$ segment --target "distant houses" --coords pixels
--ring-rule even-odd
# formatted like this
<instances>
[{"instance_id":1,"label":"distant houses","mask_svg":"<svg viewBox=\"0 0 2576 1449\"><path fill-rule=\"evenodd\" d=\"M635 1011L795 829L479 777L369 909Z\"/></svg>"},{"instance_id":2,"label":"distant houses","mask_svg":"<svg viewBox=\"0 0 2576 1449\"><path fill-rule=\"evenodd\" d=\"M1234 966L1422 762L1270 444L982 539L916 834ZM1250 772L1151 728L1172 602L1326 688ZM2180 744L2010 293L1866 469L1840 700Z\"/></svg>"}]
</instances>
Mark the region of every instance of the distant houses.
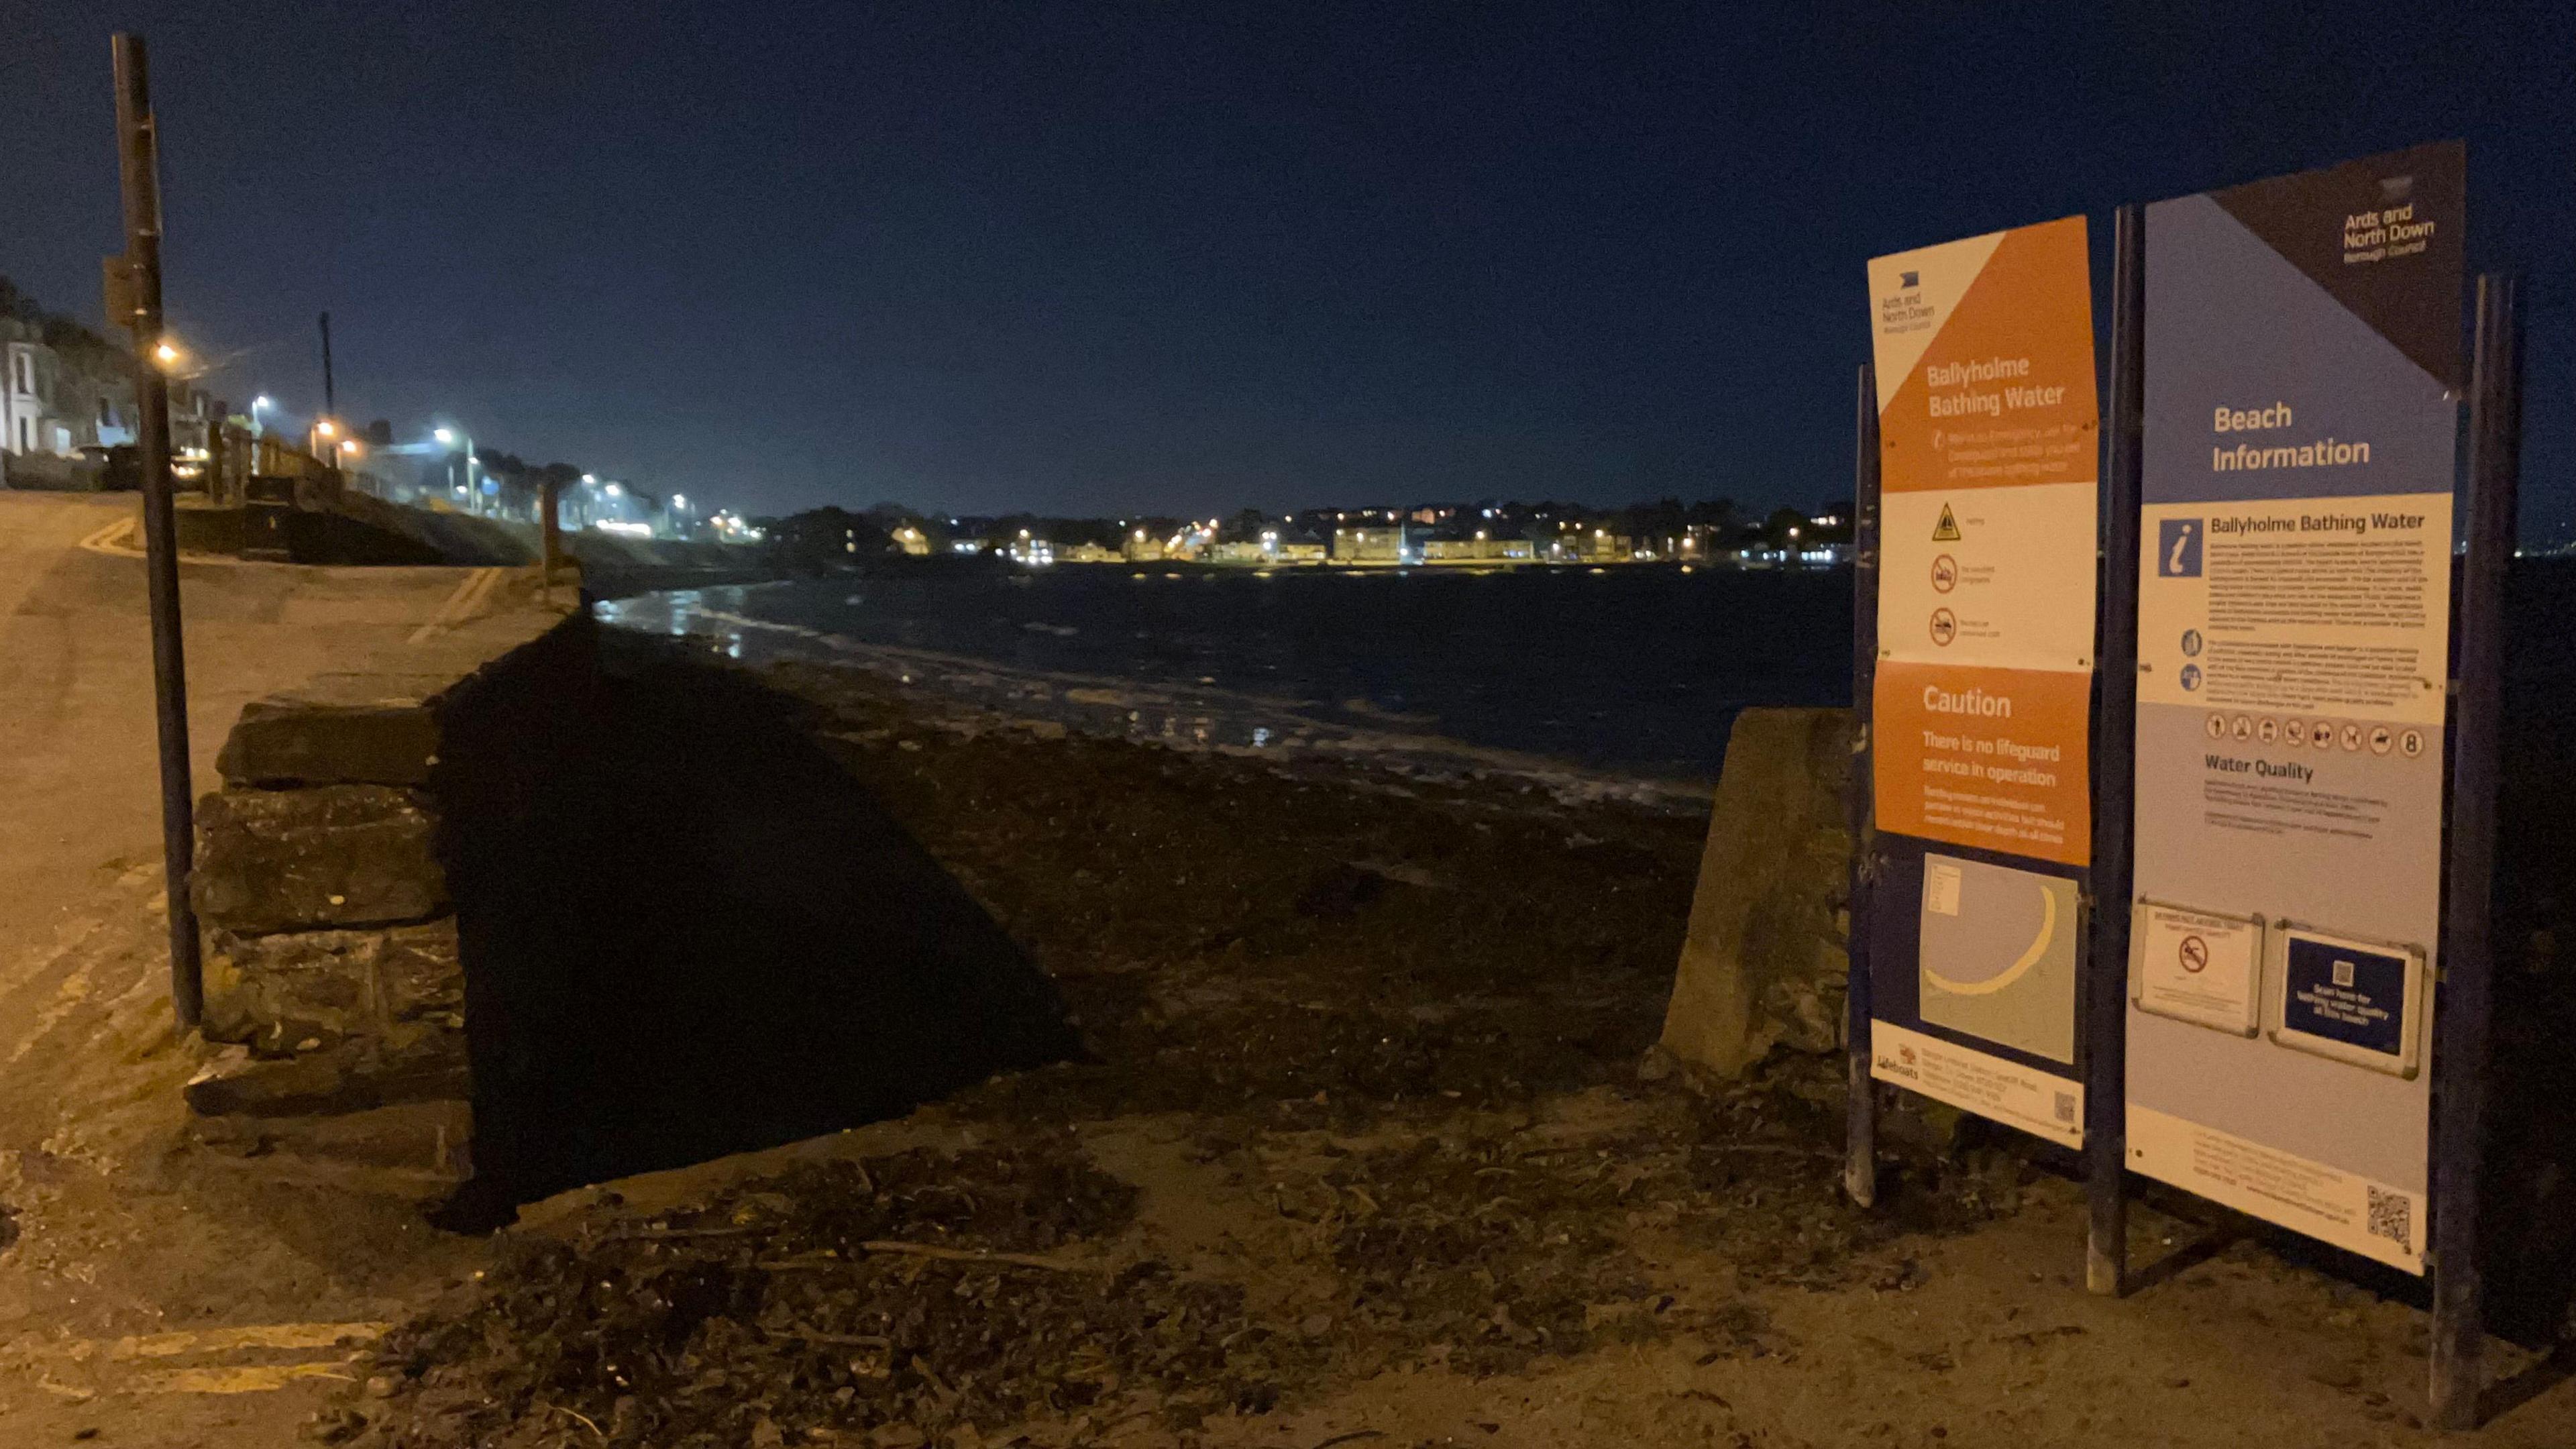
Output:
<instances>
[{"instance_id":1,"label":"distant houses","mask_svg":"<svg viewBox=\"0 0 2576 1449\"><path fill-rule=\"evenodd\" d=\"M1384 526L1353 526L1335 528L1330 558L1336 563L1357 565L1374 564L1394 565L1407 561L1406 530L1401 523Z\"/></svg>"},{"instance_id":2,"label":"distant houses","mask_svg":"<svg viewBox=\"0 0 2576 1449\"><path fill-rule=\"evenodd\" d=\"M138 418L129 361L124 353L84 330L55 318L0 315L0 485L18 488L75 489L116 486L111 452L137 442ZM173 455L183 481L204 458L209 424L219 418L218 406L196 389L175 380L170 388Z\"/></svg>"},{"instance_id":3,"label":"distant houses","mask_svg":"<svg viewBox=\"0 0 2576 1449\"><path fill-rule=\"evenodd\" d=\"M1784 508L1757 522L1744 520L1724 501L1687 505L1669 500L1612 511L1562 504L1421 505L1408 509L1308 510L1272 515L1246 509L1229 518L1065 518L1030 515L932 516L884 503L859 516L828 508L778 522L782 538L824 528L842 556L890 553L920 557L976 557L1028 566L1184 564L1264 570L1297 567L1471 569L1560 566L1601 567L1661 564L1725 569L1822 568L1850 562L1851 517L1848 503L1816 513Z\"/></svg>"}]
</instances>

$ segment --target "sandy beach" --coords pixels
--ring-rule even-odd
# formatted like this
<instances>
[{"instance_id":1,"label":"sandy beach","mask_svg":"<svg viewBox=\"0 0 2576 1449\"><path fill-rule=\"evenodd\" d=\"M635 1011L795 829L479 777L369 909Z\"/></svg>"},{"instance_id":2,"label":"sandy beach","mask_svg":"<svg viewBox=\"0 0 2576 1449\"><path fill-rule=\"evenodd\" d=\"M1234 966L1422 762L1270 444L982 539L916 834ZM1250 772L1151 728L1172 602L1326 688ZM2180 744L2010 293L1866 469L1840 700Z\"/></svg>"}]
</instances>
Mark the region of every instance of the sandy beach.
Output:
<instances>
[{"instance_id":1,"label":"sandy beach","mask_svg":"<svg viewBox=\"0 0 2576 1449\"><path fill-rule=\"evenodd\" d=\"M1838 1192L1839 1060L1790 1054L1720 1092L1638 1078L1667 990L1704 822L1613 802L1567 803L1522 780L1410 778L1335 761L1163 750L921 701L877 677L790 665L768 677L806 702L832 751L1044 967L1082 1031L1088 1058L999 1079L898 1121L536 1203L495 1242L490 1265L385 1339L311 1433L384 1445L695 1444L1644 1444L2239 1443L2257 1408L2298 1403L2300 1430L2265 1444L2411 1444L2424 1369L2421 1313L2222 1225L2163 1282L2117 1304L2081 1293L2080 1190L2037 1154L1974 1133L1897 1165L1889 1201L1862 1212ZM2141 1264L2190 1247L2213 1230L2147 1209L2135 1215ZM2546 1402L2498 1421L2491 1443L2554 1443Z\"/></svg>"}]
</instances>

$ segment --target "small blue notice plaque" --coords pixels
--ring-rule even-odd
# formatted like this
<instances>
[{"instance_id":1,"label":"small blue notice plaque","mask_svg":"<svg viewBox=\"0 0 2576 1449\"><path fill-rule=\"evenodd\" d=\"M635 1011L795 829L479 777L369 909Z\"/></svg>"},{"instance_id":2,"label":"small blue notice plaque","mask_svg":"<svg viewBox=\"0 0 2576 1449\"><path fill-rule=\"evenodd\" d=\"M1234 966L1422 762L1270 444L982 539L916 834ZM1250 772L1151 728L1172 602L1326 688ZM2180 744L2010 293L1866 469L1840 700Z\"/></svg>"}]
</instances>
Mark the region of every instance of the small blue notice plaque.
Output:
<instances>
[{"instance_id":1,"label":"small blue notice plaque","mask_svg":"<svg viewBox=\"0 0 2576 1449\"><path fill-rule=\"evenodd\" d=\"M2399 955L2361 950L2330 941L2295 936L2287 943L2283 1022L2284 1028L2334 1040L2395 1058L2403 1053L2406 987L2410 963Z\"/></svg>"},{"instance_id":2,"label":"small blue notice plaque","mask_svg":"<svg viewBox=\"0 0 2576 1449\"><path fill-rule=\"evenodd\" d=\"M2424 966L2422 955L2409 947L2362 942L2294 928L2280 932L2270 1023L2275 1042L2410 1078L2418 1066Z\"/></svg>"}]
</instances>

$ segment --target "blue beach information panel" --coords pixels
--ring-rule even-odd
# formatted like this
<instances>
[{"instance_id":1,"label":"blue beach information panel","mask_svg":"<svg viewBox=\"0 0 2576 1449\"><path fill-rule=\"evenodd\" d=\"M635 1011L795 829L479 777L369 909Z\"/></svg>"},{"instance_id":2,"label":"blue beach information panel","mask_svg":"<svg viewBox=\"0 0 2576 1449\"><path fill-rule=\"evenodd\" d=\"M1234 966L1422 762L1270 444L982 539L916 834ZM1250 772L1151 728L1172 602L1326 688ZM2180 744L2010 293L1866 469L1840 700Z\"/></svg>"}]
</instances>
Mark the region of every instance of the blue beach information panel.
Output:
<instances>
[{"instance_id":1,"label":"blue beach information panel","mask_svg":"<svg viewBox=\"0 0 2576 1449\"><path fill-rule=\"evenodd\" d=\"M2131 1168L2411 1273L2425 1266L2433 951L2439 927L2453 493L2461 398L2464 152L2450 142L2156 204L2146 210L2135 882L2126 1087Z\"/></svg>"}]
</instances>

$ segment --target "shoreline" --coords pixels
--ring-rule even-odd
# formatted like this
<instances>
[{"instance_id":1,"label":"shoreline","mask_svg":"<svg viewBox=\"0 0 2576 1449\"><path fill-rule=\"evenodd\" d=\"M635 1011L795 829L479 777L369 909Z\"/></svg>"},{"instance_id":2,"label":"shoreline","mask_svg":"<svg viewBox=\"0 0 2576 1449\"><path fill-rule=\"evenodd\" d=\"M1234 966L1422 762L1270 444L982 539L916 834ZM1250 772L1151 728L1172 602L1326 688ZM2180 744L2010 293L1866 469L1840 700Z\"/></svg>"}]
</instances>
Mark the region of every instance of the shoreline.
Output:
<instances>
[{"instance_id":1,"label":"shoreline","mask_svg":"<svg viewBox=\"0 0 2576 1449\"><path fill-rule=\"evenodd\" d=\"M1552 757L1425 733L1316 718L1321 702L1254 695L1221 687L1171 685L1101 674L1033 669L947 651L865 642L813 628L700 605L691 590L603 604L602 622L612 628L696 638L725 657L762 672L844 672L894 684L928 717L948 717L966 726L989 724L1062 729L1088 737L1157 744L1180 752L1207 751L1253 758L1335 758L1409 778L1517 780L1540 785L1562 801L1615 800L1677 815L1705 815L1717 780L1617 773Z\"/></svg>"}]
</instances>

